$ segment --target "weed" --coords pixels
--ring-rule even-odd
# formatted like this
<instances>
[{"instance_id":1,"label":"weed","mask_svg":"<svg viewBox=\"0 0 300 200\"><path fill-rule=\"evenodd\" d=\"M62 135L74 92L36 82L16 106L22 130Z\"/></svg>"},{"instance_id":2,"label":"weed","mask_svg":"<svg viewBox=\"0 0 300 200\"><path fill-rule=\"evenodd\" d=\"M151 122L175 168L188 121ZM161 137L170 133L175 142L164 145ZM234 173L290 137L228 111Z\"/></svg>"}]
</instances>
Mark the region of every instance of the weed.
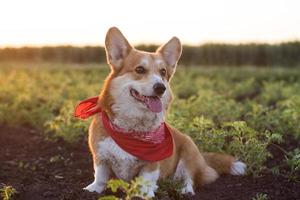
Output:
<instances>
[{"instance_id":1,"label":"weed","mask_svg":"<svg viewBox=\"0 0 300 200\"><path fill-rule=\"evenodd\" d=\"M252 200L267 200L268 199L268 195L266 194L261 193L257 193L255 197L252 198Z\"/></svg>"},{"instance_id":2,"label":"weed","mask_svg":"<svg viewBox=\"0 0 300 200\"><path fill-rule=\"evenodd\" d=\"M0 192L3 199L4 200L12 200L16 194L17 192L17 190L11 186L3 185L1 189L0 187Z\"/></svg>"},{"instance_id":3,"label":"weed","mask_svg":"<svg viewBox=\"0 0 300 200\"><path fill-rule=\"evenodd\" d=\"M64 159L64 157L58 154L53 156L49 159L50 164L51 163L55 163L61 161L65 160Z\"/></svg>"},{"instance_id":4,"label":"weed","mask_svg":"<svg viewBox=\"0 0 300 200\"><path fill-rule=\"evenodd\" d=\"M181 180L175 180L172 178L165 178L167 179L162 179L158 181L158 189L155 194L157 196L154 198L159 199L163 199L168 197L175 200L181 200L185 199L181 192L181 191L184 186L184 182Z\"/></svg>"},{"instance_id":5,"label":"weed","mask_svg":"<svg viewBox=\"0 0 300 200\"><path fill-rule=\"evenodd\" d=\"M134 179L130 181L132 182L128 183L120 179L113 179L109 180L107 184L107 188L112 189L110 190L114 193L116 193L119 188L124 194L124 196L122 199L126 200L130 200L137 197L144 199L150 199L146 196L148 195L144 193L143 194L142 187L146 187L149 186L150 183L142 178L143 177L137 177ZM121 199L114 195L108 195L110 196L105 196L98 199L100 200L117 200Z\"/></svg>"},{"instance_id":6,"label":"weed","mask_svg":"<svg viewBox=\"0 0 300 200\"><path fill-rule=\"evenodd\" d=\"M289 171L287 175L289 180L292 181L299 181L300 163L300 149L297 148L290 152L286 155L286 162L289 168Z\"/></svg>"}]
</instances>

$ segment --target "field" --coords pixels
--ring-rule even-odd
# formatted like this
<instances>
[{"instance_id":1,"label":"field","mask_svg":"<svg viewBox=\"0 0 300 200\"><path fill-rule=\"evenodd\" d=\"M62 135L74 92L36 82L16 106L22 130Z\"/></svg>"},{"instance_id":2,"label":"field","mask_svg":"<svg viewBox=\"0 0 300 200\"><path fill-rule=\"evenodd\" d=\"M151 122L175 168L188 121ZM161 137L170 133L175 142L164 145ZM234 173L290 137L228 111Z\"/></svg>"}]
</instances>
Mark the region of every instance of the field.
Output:
<instances>
[{"instance_id":1,"label":"field","mask_svg":"<svg viewBox=\"0 0 300 200\"><path fill-rule=\"evenodd\" d=\"M246 163L248 167L247 175L243 177L223 176L216 182L199 190L194 197L183 197L178 194L171 183L165 182L160 184L165 188L159 191L158 198L163 199L294 199L300 199L300 70L288 68L265 68L245 67L241 68L227 67L218 68L212 67L187 67L179 66L172 83L175 98L168 115L168 122L186 134L191 136L201 151L213 151L230 153ZM95 64L23 63L0 63L0 184L13 186L17 190L16 199L97 199L98 195L80 190L91 181L93 176L91 156L88 151L87 142L87 130L90 120L82 121L74 119L72 113L77 102L91 96L98 95L102 84L109 71L108 66Z\"/></svg>"}]
</instances>

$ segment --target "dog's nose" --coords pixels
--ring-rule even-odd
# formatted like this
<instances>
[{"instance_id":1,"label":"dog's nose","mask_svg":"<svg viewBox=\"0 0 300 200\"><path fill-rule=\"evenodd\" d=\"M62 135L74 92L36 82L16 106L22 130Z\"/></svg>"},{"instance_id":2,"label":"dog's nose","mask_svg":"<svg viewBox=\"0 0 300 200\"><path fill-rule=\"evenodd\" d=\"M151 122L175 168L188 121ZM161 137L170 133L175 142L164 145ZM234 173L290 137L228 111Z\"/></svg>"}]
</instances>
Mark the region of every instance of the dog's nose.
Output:
<instances>
[{"instance_id":1,"label":"dog's nose","mask_svg":"<svg viewBox=\"0 0 300 200\"><path fill-rule=\"evenodd\" d=\"M165 92L166 88L164 84L160 83L155 83L153 86L154 91L156 95L161 95Z\"/></svg>"}]
</instances>

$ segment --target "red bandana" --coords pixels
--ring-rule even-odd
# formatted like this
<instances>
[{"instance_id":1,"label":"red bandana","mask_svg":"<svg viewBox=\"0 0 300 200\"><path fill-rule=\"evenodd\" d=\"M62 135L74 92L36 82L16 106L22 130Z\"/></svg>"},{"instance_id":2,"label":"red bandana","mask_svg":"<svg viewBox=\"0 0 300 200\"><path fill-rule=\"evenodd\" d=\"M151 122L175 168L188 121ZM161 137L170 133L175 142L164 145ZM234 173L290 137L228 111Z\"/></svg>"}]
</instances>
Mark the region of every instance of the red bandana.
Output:
<instances>
[{"instance_id":1,"label":"red bandana","mask_svg":"<svg viewBox=\"0 0 300 200\"><path fill-rule=\"evenodd\" d=\"M101 113L102 117L102 122L104 127L107 132L116 143L125 151L132 155L133 155L142 160L154 162L155 161L159 161L171 156L173 152L173 139L168 126L163 122L156 130L148 132L126 132L111 123L107 115L104 111L102 112L101 108L97 107L98 97L94 97L88 99L81 102L76 106L74 115L77 118L85 119L97 113Z\"/></svg>"}]
</instances>

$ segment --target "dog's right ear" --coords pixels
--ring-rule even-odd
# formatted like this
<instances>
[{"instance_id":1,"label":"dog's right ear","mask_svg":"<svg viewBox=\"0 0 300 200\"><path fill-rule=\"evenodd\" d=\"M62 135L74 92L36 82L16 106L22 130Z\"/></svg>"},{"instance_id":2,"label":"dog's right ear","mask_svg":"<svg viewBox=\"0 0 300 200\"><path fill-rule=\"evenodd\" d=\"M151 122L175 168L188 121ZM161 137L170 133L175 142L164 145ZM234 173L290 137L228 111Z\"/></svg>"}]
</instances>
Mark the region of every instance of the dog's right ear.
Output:
<instances>
[{"instance_id":1,"label":"dog's right ear","mask_svg":"<svg viewBox=\"0 0 300 200\"><path fill-rule=\"evenodd\" d=\"M105 43L105 47L107 59L108 64L112 67L113 70L120 70L123 62L132 49L132 47L127 40L123 35L119 29L115 27L111 27L108 31L106 35Z\"/></svg>"}]
</instances>

